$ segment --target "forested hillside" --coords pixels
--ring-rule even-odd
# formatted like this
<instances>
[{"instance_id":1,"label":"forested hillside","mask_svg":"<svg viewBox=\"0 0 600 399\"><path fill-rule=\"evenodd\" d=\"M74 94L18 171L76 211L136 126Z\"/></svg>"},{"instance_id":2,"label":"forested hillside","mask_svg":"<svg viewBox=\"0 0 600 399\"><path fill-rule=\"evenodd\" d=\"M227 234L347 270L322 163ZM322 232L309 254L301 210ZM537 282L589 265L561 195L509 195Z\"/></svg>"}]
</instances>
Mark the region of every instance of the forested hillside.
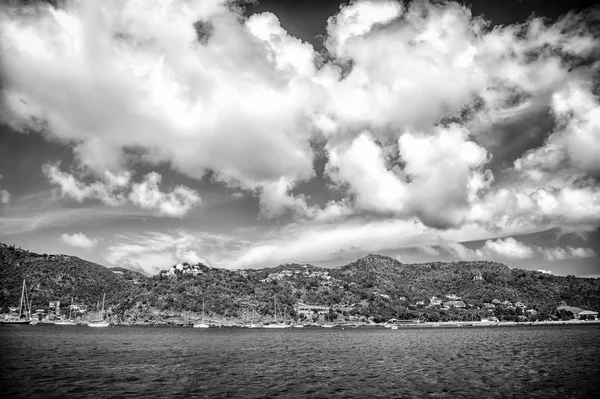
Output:
<instances>
[{"instance_id":1,"label":"forested hillside","mask_svg":"<svg viewBox=\"0 0 600 399\"><path fill-rule=\"evenodd\" d=\"M486 304L496 301L522 302L531 313L525 313L525 308L507 314L511 317L536 314L551 318L559 302L592 310L600 310L600 280L552 275L539 272L514 269L499 263L483 261L471 262L441 262L417 264L404 264L392 258L376 255L369 255L345 266L332 269L321 268L306 264L287 264L265 269L231 270L184 264L175 265L152 277L120 268L111 269L67 255L37 254L0 244L0 305L5 309L18 303L22 281L26 280L34 307L44 307L53 299L67 303L73 296L77 302L94 305L105 291L113 315L123 320L137 319L159 314L200 314L203 305L208 316L236 320L248 320L253 317L269 320L274 318L275 297L278 304L278 317L299 318L293 307L299 303L331 307L330 319L370 318L376 320L417 318L436 319L461 316L480 317L486 315ZM446 309L428 306L432 296L446 300L447 296L460 297L465 307ZM504 308L495 312L505 312Z\"/></svg>"}]
</instances>

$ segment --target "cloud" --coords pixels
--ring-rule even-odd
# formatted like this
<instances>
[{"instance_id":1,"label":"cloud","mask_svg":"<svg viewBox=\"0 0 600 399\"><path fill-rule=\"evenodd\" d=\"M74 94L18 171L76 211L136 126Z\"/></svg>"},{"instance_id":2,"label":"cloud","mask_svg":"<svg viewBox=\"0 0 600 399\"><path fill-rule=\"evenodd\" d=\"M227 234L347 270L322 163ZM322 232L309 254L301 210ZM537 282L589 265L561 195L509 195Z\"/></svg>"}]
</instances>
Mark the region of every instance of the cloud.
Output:
<instances>
[{"instance_id":1,"label":"cloud","mask_svg":"<svg viewBox=\"0 0 600 399\"><path fill-rule=\"evenodd\" d=\"M157 210L159 214L170 216L182 216L188 212L192 207L200 203L200 198L195 191L181 185L177 186L172 192L168 193L161 192L158 187L161 181L161 175L154 172L148 174L141 183L132 184L131 192L128 197L132 203L144 209Z\"/></svg>"},{"instance_id":2,"label":"cloud","mask_svg":"<svg viewBox=\"0 0 600 399\"><path fill-rule=\"evenodd\" d=\"M0 17L3 43L7 54L2 60L4 86L2 93L7 105L4 119L18 127L24 125L39 127L36 121L43 121L49 134L65 142L74 143L74 151L79 163L100 176L107 170L117 173L133 162L155 163L168 161L172 168L191 177L200 179L209 171L215 171L215 178L227 184L253 190L286 176L295 181L312 177L312 150L308 141L312 135L308 118L309 111L316 100L311 93L313 83L300 73L309 73L314 54L311 46L287 35L272 14L261 14L244 21L239 12L226 1L212 0L201 3L173 2L165 7L157 3L147 6L135 1L119 2L68 2L58 8L42 3L26 7L20 12L3 5ZM195 24L199 20L213 27L209 35L198 42Z\"/></svg>"},{"instance_id":3,"label":"cloud","mask_svg":"<svg viewBox=\"0 0 600 399\"><path fill-rule=\"evenodd\" d=\"M462 223L469 208L470 202L475 200L479 191L488 187L493 179L490 171L484 171L482 167L487 161L487 151L468 139L469 132L460 126L453 124L447 127L439 127L433 135L406 133L398 140L398 154L391 154L404 164L404 169L400 168L396 162L394 166L386 166L388 155L366 132L357 137L348 148L336 148L330 150L327 171L330 178L339 185L348 184L348 190L356 195L356 208L383 213L391 213L401 216L416 215L427 225L434 227L458 226Z\"/></svg>"},{"instance_id":4,"label":"cloud","mask_svg":"<svg viewBox=\"0 0 600 399\"><path fill-rule=\"evenodd\" d=\"M10 198L11 200L10 194L7 190L1 189L0 190L0 204L6 204L10 203ZM0 179L1 181L3 177L0 173Z\"/></svg>"},{"instance_id":5,"label":"cloud","mask_svg":"<svg viewBox=\"0 0 600 399\"><path fill-rule=\"evenodd\" d=\"M451 240L447 240L440 237L438 243L437 247L441 250L449 254L454 258L460 260L513 260L511 261L539 258L542 258L549 261L595 257L596 253L591 248L576 248L569 246L565 248L557 247L551 248L543 247L529 246L511 237L503 238L505 239L487 240L479 249L471 249L460 243ZM432 250L436 251L435 246Z\"/></svg>"},{"instance_id":6,"label":"cloud","mask_svg":"<svg viewBox=\"0 0 600 399\"><path fill-rule=\"evenodd\" d=\"M6 204L10 203L10 193L6 190L0 190L0 203L2 204Z\"/></svg>"},{"instance_id":7,"label":"cloud","mask_svg":"<svg viewBox=\"0 0 600 399\"><path fill-rule=\"evenodd\" d=\"M193 264L200 263L212 266L213 262L204 255L209 253L213 255L217 261L221 260L219 256L238 245L233 238L226 236L200 232L192 233L180 230L176 231L154 232L146 232L130 235L124 234L118 235L116 241L107 246L104 258L113 265L128 268L132 265L136 265L142 268L145 273L152 275L161 270L167 269L174 264L186 262Z\"/></svg>"},{"instance_id":8,"label":"cloud","mask_svg":"<svg viewBox=\"0 0 600 399\"><path fill-rule=\"evenodd\" d=\"M58 165L44 164L43 172L53 184L58 185L63 196L67 196L81 202L87 199L96 199L107 205L114 206L122 205L129 202L143 209L155 211L158 215L174 217L179 217L184 215L193 207L200 203L201 199L196 191L182 185L176 186L172 191L167 193L160 191L159 186L162 178L160 174L154 172L147 174L141 182L137 183L131 182L131 173L125 172L115 175L108 171L105 172L102 180L87 184L68 172L61 171Z\"/></svg>"},{"instance_id":9,"label":"cloud","mask_svg":"<svg viewBox=\"0 0 600 399\"><path fill-rule=\"evenodd\" d=\"M599 104L594 92L597 54L599 10L568 14L551 23L534 17L521 24L494 27L457 2L356 1L344 6L327 21L324 55L286 31L272 12L246 17L226 0L142 4L138 1L108 2L99 1L63 2L58 8L42 2L17 8L6 4L0 7L1 72L2 121L18 129L37 132L71 146L77 160L68 173L51 162L42 169L51 183L59 187L62 194L80 202L93 199L110 206L132 204L160 215L181 217L202 201L194 189L176 184L171 191L160 191L161 176L154 172L137 178L138 169L165 167L200 182L209 173L213 182L259 197L259 217L319 225L334 221L342 224L336 234L364 247L341 231L369 231L377 218L393 218L392 224L417 223L447 237L476 225L483 240L552 227L590 230L600 226L599 149ZM552 128L540 134L540 140L497 162L503 170L488 170L500 144L521 140L519 125L533 114L546 115ZM530 254L504 238L481 248L484 254L520 259ZM268 245L280 245L267 240L247 253L243 265L277 258ZM316 200L301 189L311 182L329 189ZM309 234L290 227L284 231L300 244ZM457 256L478 257L452 244L443 244ZM316 147L324 148L325 173L321 175ZM498 131L494 125L511 122L517 128Z\"/></svg>"},{"instance_id":10,"label":"cloud","mask_svg":"<svg viewBox=\"0 0 600 399\"><path fill-rule=\"evenodd\" d=\"M540 251L544 258L549 261L558 261L570 259L590 258L596 256L596 253L592 249L588 248L576 248L569 246L566 248L562 248L558 247L552 248L541 248Z\"/></svg>"},{"instance_id":11,"label":"cloud","mask_svg":"<svg viewBox=\"0 0 600 399\"><path fill-rule=\"evenodd\" d=\"M518 241L511 237L504 238L506 239L487 240L482 247L477 251L484 257L501 257L512 259L526 259L533 258L535 255L534 249Z\"/></svg>"},{"instance_id":12,"label":"cloud","mask_svg":"<svg viewBox=\"0 0 600 399\"><path fill-rule=\"evenodd\" d=\"M69 245L74 247L87 248L87 249L92 248L96 246L98 242L98 240L89 237L82 233L67 234L65 233L60 236L61 240L65 243Z\"/></svg>"},{"instance_id":13,"label":"cloud","mask_svg":"<svg viewBox=\"0 0 600 399\"><path fill-rule=\"evenodd\" d=\"M481 259L483 257L482 253L471 249L458 242L453 241L444 239L440 236L438 239L438 247L442 250L450 255L453 259L468 261Z\"/></svg>"},{"instance_id":14,"label":"cloud","mask_svg":"<svg viewBox=\"0 0 600 399\"><path fill-rule=\"evenodd\" d=\"M439 256L440 254L439 250L435 248L432 246L424 245L426 246L421 246L417 249L426 255L431 256Z\"/></svg>"}]
</instances>

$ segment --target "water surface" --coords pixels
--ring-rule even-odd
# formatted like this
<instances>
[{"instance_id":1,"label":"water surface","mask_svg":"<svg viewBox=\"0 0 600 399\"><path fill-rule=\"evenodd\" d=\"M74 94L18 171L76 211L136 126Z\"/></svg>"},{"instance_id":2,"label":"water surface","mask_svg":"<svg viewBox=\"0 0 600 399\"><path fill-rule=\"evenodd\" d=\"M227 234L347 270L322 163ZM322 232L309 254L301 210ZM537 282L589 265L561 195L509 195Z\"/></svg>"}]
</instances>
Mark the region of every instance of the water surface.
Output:
<instances>
[{"instance_id":1,"label":"water surface","mask_svg":"<svg viewBox=\"0 0 600 399\"><path fill-rule=\"evenodd\" d=\"M0 326L0 379L4 397L71 397L75 398L194 397L292 398L301 397L328 398L365 397L446 398L466 397L481 398L577 398L596 397L600 389L600 326L560 326L370 330L356 329L292 329L288 330L121 327L94 329L84 326L39 326Z\"/></svg>"}]
</instances>

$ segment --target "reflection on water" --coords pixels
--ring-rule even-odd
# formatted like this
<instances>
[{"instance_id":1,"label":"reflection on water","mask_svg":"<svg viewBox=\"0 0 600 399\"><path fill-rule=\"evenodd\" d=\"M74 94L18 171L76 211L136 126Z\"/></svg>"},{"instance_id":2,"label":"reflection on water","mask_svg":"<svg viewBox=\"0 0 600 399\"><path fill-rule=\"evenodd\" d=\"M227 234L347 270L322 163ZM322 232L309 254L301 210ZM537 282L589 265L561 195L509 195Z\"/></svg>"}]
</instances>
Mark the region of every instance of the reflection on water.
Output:
<instances>
[{"instance_id":1,"label":"reflection on water","mask_svg":"<svg viewBox=\"0 0 600 399\"><path fill-rule=\"evenodd\" d=\"M265 330L120 327L94 330L88 327L28 326L0 326L0 377L4 397L242 397L246 398L347 397L424 397L447 398L597 397L600 371L600 326L505 327L487 328L383 330L339 329L318 329Z\"/></svg>"}]
</instances>

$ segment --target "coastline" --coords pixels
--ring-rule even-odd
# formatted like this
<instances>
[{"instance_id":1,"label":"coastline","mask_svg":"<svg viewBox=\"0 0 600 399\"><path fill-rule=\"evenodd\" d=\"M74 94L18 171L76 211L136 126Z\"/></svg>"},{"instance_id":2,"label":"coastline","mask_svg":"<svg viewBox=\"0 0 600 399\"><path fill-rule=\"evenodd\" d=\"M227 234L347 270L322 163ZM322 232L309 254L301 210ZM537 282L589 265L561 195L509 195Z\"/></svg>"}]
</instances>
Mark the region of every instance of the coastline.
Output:
<instances>
[{"instance_id":1,"label":"coastline","mask_svg":"<svg viewBox=\"0 0 600 399\"><path fill-rule=\"evenodd\" d=\"M294 329L301 327L307 329L322 329L327 328L332 329L388 329L392 330L401 329L430 328L442 328L497 327L559 326L564 325L600 325L600 320L569 320L565 321L548 321L526 322L482 322L478 321L470 322L429 322L397 324L357 323L333 324L290 324L285 328ZM192 328L193 324L176 323L164 321L147 321L145 322L128 322L123 323L113 322L112 326L135 327L171 327ZM208 322L211 329L218 328L253 329L270 329L264 325L257 325L252 327L238 323L228 323ZM40 323L40 325L51 325L51 323Z\"/></svg>"}]
</instances>

